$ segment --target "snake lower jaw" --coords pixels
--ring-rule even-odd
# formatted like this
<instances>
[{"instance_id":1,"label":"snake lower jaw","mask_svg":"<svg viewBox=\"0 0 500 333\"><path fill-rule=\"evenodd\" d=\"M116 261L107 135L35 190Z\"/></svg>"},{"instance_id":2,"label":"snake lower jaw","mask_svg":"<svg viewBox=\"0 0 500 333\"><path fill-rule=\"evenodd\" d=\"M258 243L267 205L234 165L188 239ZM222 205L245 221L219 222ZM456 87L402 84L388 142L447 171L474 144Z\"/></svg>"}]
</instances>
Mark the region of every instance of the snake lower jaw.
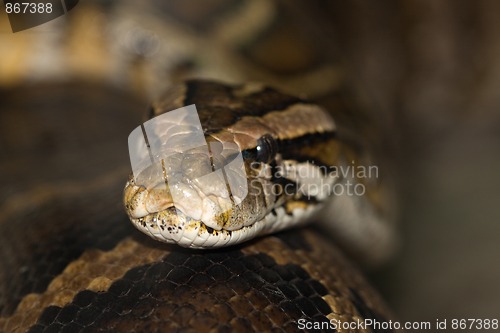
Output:
<instances>
[{"instance_id":1,"label":"snake lower jaw","mask_svg":"<svg viewBox=\"0 0 500 333\"><path fill-rule=\"evenodd\" d=\"M134 226L142 232L155 240L166 243L176 244L182 247L201 249L218 248L237 244L249 239L256 237L260 228L250 227L243 227L237 230L215 229L208 226L202 221L191 219L172 206L171 208L139 218L130 218Z\"/></svg>"},{"instance_id":2,"label":"snake lower jaw","mask_svg":"<svg viewBox=\"0 0 500 333\"><path fill-rule=\"evenodd\" d=\"M233 230L229 230L225 228L215 229L210 227L202 221L190 218L174 207L139 218L130 217L131 221L136 228L153 239L164 243L175 244L185 248L202 249L211 249L231 246L239 244L257 237L265 235L307 223L318 210L320 206L310 206L304 209L295 209L293 214L287 213L283 207L277 208L263 218L256 221L250 225L245 225Z\"/></svg>"}]
</instances>

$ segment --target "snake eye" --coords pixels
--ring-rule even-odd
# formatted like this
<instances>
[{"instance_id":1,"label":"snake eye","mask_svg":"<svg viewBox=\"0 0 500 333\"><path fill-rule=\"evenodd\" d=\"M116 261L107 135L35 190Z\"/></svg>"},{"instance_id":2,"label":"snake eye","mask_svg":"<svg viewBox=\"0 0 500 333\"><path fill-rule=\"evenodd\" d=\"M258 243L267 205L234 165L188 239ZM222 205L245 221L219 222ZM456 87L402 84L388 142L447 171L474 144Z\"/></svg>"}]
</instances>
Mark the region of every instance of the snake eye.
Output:
<instances>
[{"instance_id":1,"label":"snake eye","mask_svg":"<svg viewBox=\"0 0 500 333\"><path fill-rule=\"evenodd\" d=\"M256 150L257 152L256 157L256 161L261 162L268 163L272 161L275 157L278 151L278 146L276 141L271 135L267 134L258 139L257 144Z\"/></svg>"}]
</instances>

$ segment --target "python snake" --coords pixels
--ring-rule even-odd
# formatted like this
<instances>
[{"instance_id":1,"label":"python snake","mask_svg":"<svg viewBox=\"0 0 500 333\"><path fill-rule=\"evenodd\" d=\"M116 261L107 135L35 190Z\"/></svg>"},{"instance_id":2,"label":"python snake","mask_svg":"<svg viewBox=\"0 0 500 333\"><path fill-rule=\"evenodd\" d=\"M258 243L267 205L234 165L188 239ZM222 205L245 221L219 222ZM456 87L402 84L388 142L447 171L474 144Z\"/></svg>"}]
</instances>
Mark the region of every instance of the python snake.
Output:
<instances>
[{"instance_id":1,"label":"python snake","mask_svg":"<svg viewBox=\"0 0 500 333\"><path fill-rule=\"evenodd\" d=\"M327 205L326 225L337 237L335 241L312 226L269 235L226 248L205 251L185 249L156 242L137 232L127 220L120 197L130 169L126 154L126 135L141 123L139 114L145 99L155 98L150 117L187 105L196 104L202 124L208 124L205 132L225 142L224 133L231 133L245 155L245 163L262 160L261 167L279 164L294 168L323 165L336 168L373 163L352 131L342 132L345 111L337 105L338 69L304 44L293 20L298 10L284 2L252 1L216 1L195 6L174 1L167 4L136 5L133 1L105 6L98 2L79 5L66 20L45 36L4 36L13 48L3 52L12 63L0 70L6 74L2 80L2 167L1 260L0 330L8 332L39 331L215 331L299 331L298 321L323 322L334 319L346 322L369 318L387 322L393 316L355 267L335 248L337 242L355 255L381 260L391 250L392 228L384 222L384 192L378 180L352 178L366 186L366 196L340 196ZM257 202L245 203L228 230L217 224L202 227L198 221L197 233L231 236L241 227L263 219L302 223L308 208L318 206L325 198L320 195L308 199L295 193L275 198L248 195ZM134 198L139 186L126 193L127 212L133 220L140 202ZM61 61L62 70L49 61L43 66L28 66L52 56ZM304 96L326 101L323 108L307 101ZM267 84L224 84L220 82L263 81ZM284 179L280 181L298 184L305 179ZM257 156L257 146L263 147L266 156ZM271 224L263 233L281 230ZM271 135L248 120L264 125ZM162 227L144 224L145 231ZM273 60L277 52L288 56ZM324 114L325 110L333 111L333 118ZM278 86L285 94L267 87Z\"/></svg>"}]
</instances>

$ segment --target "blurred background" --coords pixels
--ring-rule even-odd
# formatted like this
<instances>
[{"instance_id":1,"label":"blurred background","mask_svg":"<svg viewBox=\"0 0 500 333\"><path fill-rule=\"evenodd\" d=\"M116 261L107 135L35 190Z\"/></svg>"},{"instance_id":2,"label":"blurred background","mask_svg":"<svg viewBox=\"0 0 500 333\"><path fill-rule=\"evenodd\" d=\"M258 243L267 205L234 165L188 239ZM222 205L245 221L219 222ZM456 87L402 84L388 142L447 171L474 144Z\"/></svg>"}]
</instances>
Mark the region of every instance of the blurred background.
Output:
<instances>
[{"instance_id":1,"label":"blurred background","mask_svg":"<svg viewBox=\"0 0 500 333\"><path fill-rule=\"evenodd\" d=\"M227 17L227 12L219 10L225 0L204 2L194 1L145 2L138 5L130 1L90 1L78 4L69 14L39 27L13 34L4 13L0 14L0 114L3 151L15 151L8 139L20 131L24 120L13 115L12 110L18 109L35 94L49 96L50 84L79 80L86 82L85 88L70 86L55 91L70 97L59 99L55 107L65 108L75 96L85 100L89 107L107 97L117 100L104 106L110 108L119 100L137 113L127 124L132 129L151 100L176 80L190 75L240 81L249 78L277 85L284 81L283 88L297 94L312 88L311 96L324 94L315 84L319 78L325 86L346 88L380 128L377 133L383 138L379 149L390 163L397 182L402 242L394 260L369 276L401 320L423 321L450 318L498 318L500 306L500 155L500 2L492 0L320 1L278 1L273 15L247 15L225 25L218 17ZM249 40L247 28L264 20L275 22L283 9L298 31L289 43L268 45L273 51L261 56L282 66L273 77L242 63L225 43L231 43ZM313 81L302 83L285 70L303 60L309 47L324 50L323 61L332 64ZM236 1L239 8L269 9L270 1ZM119 95L102 90L96 95L91 90L103 85L119 88ZM215 24L220 29L217 39L209 34L208 24ZM169 21L174 16L191 24L191 28ZM126 137L123 137L122 161L126 161ZM44 148L44 140L37 145L24 144L32 149ZM261 54L250 54L257 61ZM169 72L168 80L160 74ZM298 41L305 36L309 42ZM2 199L10 194L4 191Z\"/></svg>"},{"instance_id":2,"label":"blurred background","mask_svg":"<svg viewBox=\"0 0 500 333\"><path fill-rule=\"evenodd\" d=\"M500 106L500 3L495 1L430 1L340 1L328 3L344 61L349 71L353 89L370 97L364 99L388 113L396 129L391 140L397 142L393 157L398 169L398 176L402 238L401 249L396 259L384 273L376 277L386 297L400 317L409 320L433 320L439 318L495 318L500 308L500 266L498 258L500 252Z\"/></svg>"}]
</instances>

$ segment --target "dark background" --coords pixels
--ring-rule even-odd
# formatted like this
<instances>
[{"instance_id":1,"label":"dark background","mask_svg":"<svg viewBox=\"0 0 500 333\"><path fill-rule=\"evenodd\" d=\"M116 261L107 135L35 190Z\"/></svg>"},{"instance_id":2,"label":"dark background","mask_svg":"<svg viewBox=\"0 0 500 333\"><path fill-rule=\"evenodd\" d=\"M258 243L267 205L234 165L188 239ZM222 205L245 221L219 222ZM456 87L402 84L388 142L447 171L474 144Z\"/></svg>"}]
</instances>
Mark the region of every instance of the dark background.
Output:
<instances>
[{"instance_id":1,"label":"dark background","mask_svg":"<svg viewBox=\"0 0 500 333\"><path fill-rule=\"evenodd\" d=\"M342 48L341 55L350 72L351 84L364 99L366 105L372 104L382 111L393 129L389 139L396 147L391 154L398 167L400 210L403 241L396 259L376 280L398 315L405 320L434 320L438 318L497 318L500 307L500 266L498 258L500 251L500 1L456 1L428 0L424 1L335 1L328 4L336 37Z\"/></svg>"}]
</instances>

